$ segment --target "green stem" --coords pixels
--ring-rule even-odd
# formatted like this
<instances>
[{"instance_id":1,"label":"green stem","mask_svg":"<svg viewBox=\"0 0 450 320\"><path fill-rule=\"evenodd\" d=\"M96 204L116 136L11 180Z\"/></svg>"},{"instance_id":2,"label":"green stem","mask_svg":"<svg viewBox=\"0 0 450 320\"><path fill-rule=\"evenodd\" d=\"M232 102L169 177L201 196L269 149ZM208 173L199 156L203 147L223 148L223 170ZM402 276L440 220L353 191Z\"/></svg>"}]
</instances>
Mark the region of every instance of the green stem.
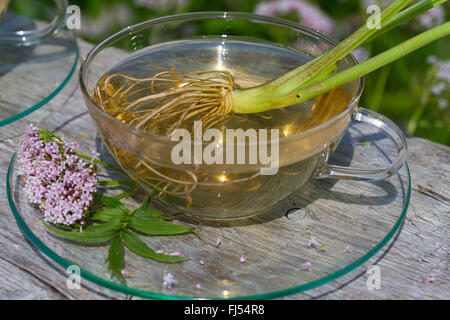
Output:
<instances>
[{"instance_id":1,"label":"green stem","mask_svg":"<svg viewBox=\"0 0 450 320\"><path fill-rule=\"evenodd\" d=\"M105 162L96 159L92 162L99 164L103 166L114 170L118 172L128 176L121 168L115 166ZM92 161L92 158L86 155L79 152L76 152L76 156L77 155L80 157L89 161Z\"/></svg>"},{"instance_id":2,"label":"green stem","mask_svg":"<svg viewBox=\"0 0 450 320\"><path fill-rule=\"evenodd\" d=\"M365 42L379 30L375 28L370 28L365 24L338 45L329 51L321 58L310 67L304 70L285 82L280 87L283 95L286 91L291 92L304 85L305 82L326 70L330 68L347 55ZM412 0L395 0L381 12L380 23L382 26L392 18Z\"/></svg>"},{"instance_id":3,"label":"green stem","mask_svg":"<svg viewBox=\"0 0 450 320\"><path fill-rule=\"evenodd\" d=\"M343 71L338 74L309 87L304 88L292 94L287 95L282 98L275 101L271 101L272 106L282 107L306 101L326 92L338 87L352 80L356 79L369 73L420 48L425 45L438 39L450 35L450 21L439 26L422 33L362 63Z\"/></svg>"},{"instance_id":4,"label":"green stem","mask_svg":"<svg viewBox=\"0 0 450 320\"><path fill-rule=\"evenodd\" d=\"M106 181L99 181L99 185L102 186L114 187L115 186L132 186L136 184L136 182L131 180L123 180L117 181L110 180Z\"/></svg>"},{"instance_id":5,"label":"green stem","mask_svg":"<svg viewBox=\"0 0 450 320\"><path fill-rule=\"evenodd\" d=\"M422 92L419 106L415 109L407 125L407 130L408 134L413 135L415 135L417 129L418 123L421 118L429 99L430 93L430 85L433 79L434 73L432 70L429 70L425 79Z\"/></svg>"},{"instance_id":6,"label":"green stem","mask_svg":"<svg viewBox=\"0 0 450 320\"><path fill-rule=\"evenodd\" d=\"M331 50L309 62L264 85L242 90L236 90L233 99L233 110L237 113L244 113L252 102L258 104L258 100L276 99L296 90L308 84L317 77L322 78L336 67L336 62L342 59L353 50L360 46L378 31L376 28L370 28L365 24ZM412 0L395 0L381 12L380 22L382 26L391 19Z\"/></svg>"},{"instance_id":7,"label":"green stem","mask_svg":"<svg viewBox=\"0 0 450 320\"><path fill-rule=\"evenodd\" d=\"M374 89L368 104L373 111L378 111L386 88L386 84L390 73L391 67L391 65L388 65L386 66L380 70Z\"/></svg>"}]
</instances>

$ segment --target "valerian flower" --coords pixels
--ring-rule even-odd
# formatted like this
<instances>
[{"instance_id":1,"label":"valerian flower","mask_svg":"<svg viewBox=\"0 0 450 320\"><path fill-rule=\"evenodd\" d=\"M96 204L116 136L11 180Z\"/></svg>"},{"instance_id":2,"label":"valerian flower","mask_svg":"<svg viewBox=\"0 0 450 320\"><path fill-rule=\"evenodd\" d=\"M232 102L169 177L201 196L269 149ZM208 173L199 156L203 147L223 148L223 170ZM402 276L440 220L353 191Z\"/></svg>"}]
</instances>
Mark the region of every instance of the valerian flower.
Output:
<instances>
[{"instance_id":1,"label":"valerian flower","mask_svg":"<svg viewBox=\"0 0 450 320\"><path fill-rule=\"evenodd\" d=\"M430 260L426 259L428 258L423 257L419 257L418 260L419 262L430 263Z\"/></svg>"},{"instance_id":2,"label":"valerian flower","mask_svg":"<svg viewBox=\"0 0 450 320\"><path fill-rule=\"evenodd\" d=\"M442 249L442 244L437 242L436 241L433 251L434 253L441 249Z\"/></svg>"},{"instance_id":3,"label":"valerian flower","mask_svg":"<svg viewBox=\"0 0 450 320\"><path fill-rule=\"evenodd\" d=\"M309 247L313 246L319 248L323 246L316 240L314 236L311 236L310 240L308 240L308 245Z\"/></svg>"},{"instance_id":4,"label":"valerian flower","mask_svg":"<svg viewBox=\"0 0 450 320\"><path fill-rule=\"evenodd\" d=\"M308 261L306 262L302 265L302 268L306 269L308 272L311 272L312 266L311 262Z\"/></svg>"},{"instance_id":5,"label":"valerian flower","mask_svg":"<svg viewBox=\"0 0 450 320\"><path fill-rule=\"evenodd\" d=\"M191 2L188 0L134 0L134 3L136 6L145 7L152 10L165 11L172 9L176 9L179 10L185 8Z\"/></svg>"},{"instance_id":6,"label":"valerian flower","mask_svg":"<svg viewBox=\"0 0 450 320\"><path fill-rule=\"evenodd\" d=\"M27 129L23 138L20 142L18 155L19 171L25 182L24 190L30 202L38 205L44 214L44 221L68 226L81 222L90 209L98 182L96 173L97 169L95 164L79 157L76 153L77 143L66 143L45 129L38 129L31 124Z\"/></svg>"},{"instance_id":7,"label":"valerian flower","mask_svg":"<svg viewBox=\"0 0 450 320\"><path fill-rule=\"evenodd\" d=\"M216 240L215 246L217 249L220 245L222 241L220 237L217 237Z\"/></svg>"},{"instance_id":8,"label":"valerian flower","mask_svg":"<svg viewBox=\"0 0 450 320\"><path fill-rule=\"evenodd\" d=\"M383 1L377 0L363 0L361 1L361 5L365 11L368 7L372 5L376 5L381 7L379 8L384 8L392 2L392 0L381 0Z\"/></svg>"},{"instance_id":9,"label":"valerian flower","mask_svg":"<svg viewBox=\"0 0 450 320\"><path fill-rule=\"evenodd\" d=\"M353 252L351 247L348 245L347 245L343 251L343 253L348 253L346 252L351 253Z\"/></svg>"},{"instance_id":10,"label":"valerian flower","mask_svg":"<svg viewBox=\"0 0 450 320\"><path fill-rule=\"evenodd\" d=\"M450 60L440 60L434 56L430 56L426 58L427 63L432 64L432 70L434 73L434 77L430 89L431 94L435 98L437 105L440 109L446 109L448 106L448 102L450 94Z\"/></svg>"},{"instance_id":11,"label":"valerian flower","mask_svg":"<svg viewBox=\"0 0 450 320\"><path fill-rule=\"evenodd\" d=\"M173 276L171 273L168 273L164 275L163 280L163 287L167 289L171 289L177 285L178 283L178 282Z\"/></svg>"},{"instance_id":12,"label":"valerian flower","mask_svg":"<svg viewBox=\"0 0 450 320\"><path fill-rule=\"evenodd\" d=\"M431 274L425 278L424 279L423 281L426 283L432 283L436 281L437 279L435 275Z\"/></svg>"},{"instance_id":13,"label":"valerian flower","mask_svg":"<svg viewBox=\"0 0 450 320\"><path fill-rule=\"evenodd\" d=\"M180 252L176 251L174 252L169 253L169 256L174 257L179 257L180 256Z\"/></svg>"},{"instance_id":14,"label":"valerian flower","mask_svg":"<svg viewBox=\"0 0 450 320\"><path fill-rule=\"evenodd\" d=\"M255 9L256 14L271 16L286 15L292 12L296 12L300 23L306 26L329 34L333 31L334 23L332 19L318 7L305 1L295 0L282 0L278 1L260 2Z\"/></svg>"},{"instance_id":15,"label":"valerian flower","mask_svg":"<svg viewBox=\"0 0 450 320\"><path fill-rule=\"evenodd\" d=\"M419 23L421 29L425 29L426 30L432 28L441 24L445 21L445 14L444 10L441 6L437 6L433 8L420 15L416 18Z\"/></svg>"},{"instance_id":16,"label":"valerian flower","mask_svg":"<svg viewBox=\"0 0 450 320\"><path fill-rule=\"evenodd\" d=\"M369 59L370 58L370 54L367 50L362 47L359 47L357 48L351 52L358 62L361 63Z\"/></svg>"},{"instance_id":17,"label":"valerian flower","mask_svg":"<svg viewBox=\"0 0 450 320\"><path fill-rule=\"evenodd\" d=\"M448 85L446 86L450 85L450 60L443 60L439 59L432 55L427 57L426 61L433 66L436 70L436 79L442 81ZM440 91L444 90L442 89L443 90L438 90Z\"/></svg>"}]
</instances>

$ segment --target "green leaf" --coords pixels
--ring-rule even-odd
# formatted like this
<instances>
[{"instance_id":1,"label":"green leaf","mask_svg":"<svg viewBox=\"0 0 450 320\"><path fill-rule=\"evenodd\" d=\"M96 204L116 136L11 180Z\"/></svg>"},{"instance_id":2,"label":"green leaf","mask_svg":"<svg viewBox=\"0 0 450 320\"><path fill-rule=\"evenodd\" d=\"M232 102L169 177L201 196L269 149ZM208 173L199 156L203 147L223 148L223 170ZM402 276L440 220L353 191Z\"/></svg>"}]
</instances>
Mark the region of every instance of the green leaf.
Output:
<instances>
[{"instance_id":1,"label":"green leaf","mask_svg":"<svg viewBox=\"0 0 450 320\"><path fill-rule=\"evenodd\" d=\"M125 213L122 209L118 208L106 208L104 209L98 210L93 214L92 219L106 222L110 221L114 219L121 219L124 217Z\"/></svg>"},{"instance_id":2,"label":"green leaf","mask_svg":"<svg viewBox=\"0 0 450 320\"><path fill-rule=\"evenodd\" d=\"M186 257L171 257L167 255L162 254L158 254L151 249L141 240L135 235L131 232L125 229L122 235L123 239L126 246L133 252L138 255L148 258L156 260L162 262L174 262L181 261L186 259Z\"/></svg>"},{"instance_id":3,"label":"green leaf","mask_svg":"<svg viewBox=\"0 0 450 320\"><path fill-rule=\"evenodd\" d=\"M43 222L46 227L53 232L67 239L80 242L89 243L96 243L105 242L113 238L117 231L121 228L122 224L121 220L115 219L107 223L88 227L84 231L80 232L76 231L67 231L55 228Z\"/></svg>"},{"instance_id":4,"label":"green leaf","mask_svg":"<svg viewBox=\"0 0 450 320\"><path fill-rule=\"evenodd\" d=\"M122 210L124 212L129 212L129 210L117 199L116 198L103 195L101 195L100 198L101 203L107 207L112 208L118 208Z\"/></svg>"},{"instance_id":5,"label":"green leaf","mask_svg":"<svg viewBox=\"0 0 450 320\"><path fill-rule=\"evenodd\" d=\"M164 216L168 217L169 215L157 210L151 209L149 209L151 198L152 197L148 196L147 200L140 206L136 209L133 211L133 215L139 216L141 217L145 217L149 215L156 217Z\"/></svg>"},{"instance_id":6,"label":"green leaf","mask_svg":"<svg viewBox=\"0 0 450 320\"><path fill-rule=\"evenodd\" d=\"M121 271L122 271L124 260L124 254L123 250L122 239L120 235L116 235L111 242L109 250L108 259L107 257L106 262L108 262L108 269L110 270L121 279L125 280L123 276Z\"/></svg>"},{"instance_id":7,"label":"green leaf","mask_svg":"<svg viewBox=\"0 0 450 320\"><path fill-rule=\"evenodd\" d=\"M103 224L97 224L91 225L85 228L83 232L87 231L91 232L95 232L104 230L108 229L109 230L119 231L122 228L123 224L121 219L117 218Z\"/></svg>"},{"instance_id":8,"label":"green leaf","mask_svg":"<svg viewBox=\"0 0 450 320\"><path fill-rule=\"evenodd\" d=\"M151 196L148 196L145 202L143 202L141 206L140 206L134 211L141 209L148 209L150 205L151 200Z\"/></svg>"},{"instance_id":9,"label":"green leaf","mask_svg":"<svg viewBox=\"0 0 450 320\"><path fill-rule=\"evenodd\" d=\"M39 139L44 142L46 142L44 143L50 142L56 139L60 140L60 138L59 137L48 130L44 128L40 128L38 129Z\"/></svg>"},{"instance_id":10,"label":"green leaf","mask_svg":"<svg viewBox=\"0 0 450 320\"><path fill-rule=\"evenodd\" d=\"M165 217L169 217L171 216L167 214L157 210L145 208L142 208L140 207L133 212L133 215L144 219L148 217L152 218L153 217L161 217L161 216Z\"/></svg>"},{"instance_id":11,"label":"green leaf","mask_svg":"<svg viewBox=\"0 0 450 320\"><path fill-rule=\"evenodd\" d=\"M101 186L106 186L110 187L119 186L132 186L136 184L136 182L131 180L109 180L105 181L101 180L103 181L98 181L98 184Z\"/></svg>"},{"instance_id":12,"label":"green leaf","mask_svg":"<svg viewBox=\"0 0 450 320\"><path fill-rule=\"evenodd\" d=\"M148 216L144 218L137 216L132 216L129 222L129 225L138 231L139 231L148 235L175 235L188 233L194 231L191 227L180 225L175 224L161 219L156 217Z\"/></svg>"}]
</instances>

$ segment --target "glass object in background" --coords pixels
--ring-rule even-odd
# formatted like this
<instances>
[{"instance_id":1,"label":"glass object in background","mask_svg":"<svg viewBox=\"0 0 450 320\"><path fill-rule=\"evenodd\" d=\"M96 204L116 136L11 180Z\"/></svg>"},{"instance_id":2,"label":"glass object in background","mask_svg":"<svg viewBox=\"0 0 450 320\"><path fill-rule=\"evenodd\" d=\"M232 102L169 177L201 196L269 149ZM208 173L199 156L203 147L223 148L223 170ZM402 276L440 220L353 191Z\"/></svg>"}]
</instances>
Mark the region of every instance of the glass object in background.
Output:
<instances>
[{"instance_id":1,"label":"glass object in background","mask_svg":"<svg viewBox=\"0 0 450 320\"><path fill-rule=\"evenodd\" d=\"M25 46L35 44L40 42L47 38L51 37L64 28L67 4L67 0L55 0L53 7L48 6L45 1L29 0L12 0L9 4L9 9L4 11L4 16L0 25L0 45L10 45Z\"/></svg>"},{"instance_id":2,"label":"glass object in background","mask_svg":"<svg viewBox=\"0 0 450 320\"><path fill-rule=\"evenodd\" d=\"M0 25L0 126L6 125L23 117L40 108L58 93L66 84L75 70L78 58L78 50L75 37L73 33L64 29L64 22L66 1L56 1L53 6L47 6L44 1L36 0L12 0L10 4L9 9Z\"/></svg>"}]
</instances>

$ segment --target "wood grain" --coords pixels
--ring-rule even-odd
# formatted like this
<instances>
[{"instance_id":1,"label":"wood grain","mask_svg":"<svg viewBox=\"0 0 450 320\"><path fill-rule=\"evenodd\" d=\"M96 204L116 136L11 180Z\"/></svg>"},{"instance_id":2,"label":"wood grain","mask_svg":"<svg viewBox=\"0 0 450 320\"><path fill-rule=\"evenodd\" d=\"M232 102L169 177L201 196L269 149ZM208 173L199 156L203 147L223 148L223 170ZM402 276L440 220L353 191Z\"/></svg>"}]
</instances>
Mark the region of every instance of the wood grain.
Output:
<instances>
[{"instance_id":1,"label":"wood grain","mask_svg":"<svg viewBox=\"0 0 450 320\"><path fill-rule=\"evenodd\" d=\"M284 298L287 299L449 299L449 247L448 234L450 203L450 148L420 138L408 137L409 154L408 158L412 179L412 190L410 206L406 218L396 238L375 257L349 274L318 288ZM81 290L69 290L66 285L67 276L64 271L40 253L21 233L11 212L7 199L5 185L7 168L18 141L18 137L30 122L37 124L44 123L49 129L77 138L81 141L91 136L95 129L89 116L78 86L77 77L73 77L66 87L52 100L45 106L25 118L0 128L0 179L3 183L0 188L0 287L0 298L35 299L126 299L125 295L114 292L85 281ZM381 272L381 290L368 290L366 268L373 264L379 265ZM89 44L79 41L82 57L90 48ZM430 274L434 274L437 279L435 283L424 283L423 279ZM26 90L20 93L33 99L35 92ZM436 243L442 243L443 249L433 252ZM98 142L93 141L83 145L86 149ZM330 206L340 205L336 201L330 199ZM418 257L425 257L428 262L420 262ZM40 74L36 74L37 81Z\"/></svg>"}]
</instances>

